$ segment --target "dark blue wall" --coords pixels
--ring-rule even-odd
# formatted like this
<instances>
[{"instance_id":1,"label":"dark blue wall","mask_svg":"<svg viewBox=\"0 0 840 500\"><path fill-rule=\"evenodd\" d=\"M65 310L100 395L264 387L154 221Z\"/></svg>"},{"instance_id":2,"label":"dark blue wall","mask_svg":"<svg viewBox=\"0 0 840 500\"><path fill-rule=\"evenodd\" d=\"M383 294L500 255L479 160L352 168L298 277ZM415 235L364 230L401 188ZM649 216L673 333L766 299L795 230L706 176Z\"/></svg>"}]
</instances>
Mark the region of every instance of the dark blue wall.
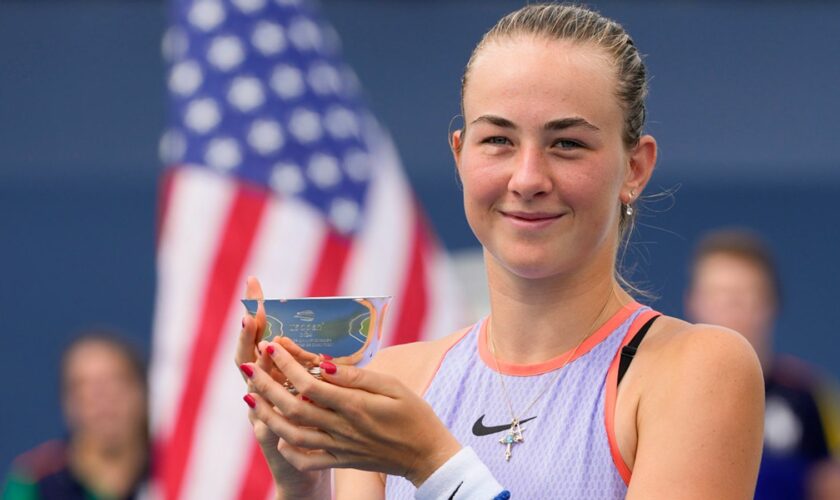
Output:
<instances>
[{"instance_id":1,"label":"dark blue wall","mask_svg":"<svg viewBox=\"0 0 840 500\"><path fill-rule=\"evenodd\" d=\"M158 167L157 141L166 116L159 39L165 26L164 5L158 2L0 2L0 314L4 327L0 342L0 471L15 453L60 432L56 366L61 346L74 331L91 324L112 324L147 344L154 296L154 227ZM826 2L596 2L603 12L624 22L646 55L652 75L649 129L658 137L662 153L652 190L681 186L672 200L649 206L632 253L641 256L643 271L635 276L661 297L656 306L667 312L679 314L687 253L701 231L720 225L747 224L764 232L777 251L785 287L785 307L779 329L779 345L840 375L833 312L836 294L840 184L840 150L836 146L836 117L840 115L840 44L834 36L840 5ZM484 30L519 2L328 1L323 6L342 36L346 55L359 73L374 109L394 135L411 179L448 248L459 249L477 245L461 216L460 197L445 140L450 117L458 113L458 81L469 51Z\"/></svg>"}]
</instances>

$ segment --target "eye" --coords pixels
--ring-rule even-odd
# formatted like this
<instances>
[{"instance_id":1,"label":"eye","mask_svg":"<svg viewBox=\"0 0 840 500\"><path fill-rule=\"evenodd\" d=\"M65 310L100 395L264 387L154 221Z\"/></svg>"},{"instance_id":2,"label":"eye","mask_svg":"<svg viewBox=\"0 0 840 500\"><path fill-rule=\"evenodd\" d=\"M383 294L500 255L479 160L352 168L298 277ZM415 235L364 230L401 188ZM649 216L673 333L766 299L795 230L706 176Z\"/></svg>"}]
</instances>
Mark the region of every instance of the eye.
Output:
<instances>
[{"instance_id":1,"label":"eye","mask_svg":"<svg viewBox=\"0 0 840 500\"><path fill-rule=\"evenodd\" d=\"M482 144L501 145L506 145L511 143L506 137L500 136L491 136L486 138L481 141Z\"/></svg>"},{"instance_id":2,"label":"eye","mask_svg":"<svg viewBox=\"0 0 840 500\"><path fill-rule=\"evenodd\" d=\"M585 145L579 141L568 139L559 139L553 144L562 149L567 150L576 149L585 147Z\"/></svg>"}]
</instances>

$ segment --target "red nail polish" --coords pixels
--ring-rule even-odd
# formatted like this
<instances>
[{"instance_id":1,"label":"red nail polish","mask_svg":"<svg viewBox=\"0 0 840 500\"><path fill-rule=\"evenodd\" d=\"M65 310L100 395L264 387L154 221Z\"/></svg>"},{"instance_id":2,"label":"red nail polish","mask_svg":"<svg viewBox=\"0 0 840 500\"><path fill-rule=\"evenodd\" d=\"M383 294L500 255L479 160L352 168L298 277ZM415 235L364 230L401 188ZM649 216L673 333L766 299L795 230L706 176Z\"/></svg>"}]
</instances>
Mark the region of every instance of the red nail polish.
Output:
<instances>
[{"instance_id":1,"label":"red nail polish","mask_svg":"<svg viewBox=\"0 0 840 500\"><path fill-rule=\"evenodd\" d=\"M249 394L248 394L243 397L243 399L248 406L253 409L256 405L256 401L254 397Z\"/></svg>"},{"instance_id":2,"label":"red nail polish","mask_svg":"<svg viewBox=\"0 0 840 500\"><path fill-rule=\"evenodd\" d=\"M252 378L254 374L253 368L247 365L247 364L243 364L238 368L245 374L247 378Z\"/></svg>"},{"instance_id":3,"label":"red nail polish","mask_svg":"<svg viewBox=\"0 0 840 500\"><path fill-rule=\"evenodd\" d=\"M307 397L302 395L301 398L302 400L307 402L311 402L311 399Z\"/></svg>"},{"instance_id":4,"label":"red nail polish","mask_svg":"<svg viewBox=\"0 0 840 500\"><path fill-rule=\"evenodd\" d=\"M326 373L331 375L336 373L337 369L336 365L328 361L325 361L320 364L320 368L326 372Z\"/></svg>"},{"instance_id":5,"label":"red nail polish","mask_svg":"<svg viewBox=\"0 0 840 500\"><path fill-rule=\"evenodd\" d=\"M269 356L273 356L275 352L275 349L273 345L271 344L269 344L266 348L266 350L269 355Z\"/></svg>"},{"instance_id":6,"label":"red nail polish","mask_svg":"<svg viewBox=\"0 0 840 500\"><path fill-rule=\"evenodd\" d=\"M327 361L334 359L333 357L327 354L323 354L323 353L319 355L325 360L329 360Z\"/></svg>"}]
</instances>

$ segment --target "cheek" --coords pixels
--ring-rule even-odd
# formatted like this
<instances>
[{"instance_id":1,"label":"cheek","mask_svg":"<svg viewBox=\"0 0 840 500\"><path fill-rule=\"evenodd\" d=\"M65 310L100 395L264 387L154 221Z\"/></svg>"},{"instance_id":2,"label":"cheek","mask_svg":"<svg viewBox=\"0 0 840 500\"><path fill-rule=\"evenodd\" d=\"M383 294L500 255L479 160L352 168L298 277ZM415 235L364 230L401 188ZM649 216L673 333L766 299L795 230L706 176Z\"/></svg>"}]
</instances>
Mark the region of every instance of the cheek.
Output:
<instances>
[{"instance_id":1,"label":"cheek","mask_svg":"<svg viewBox=\"0 0 840 500\"><path fill-rule=\"evenodd\" d=\"M464 203L468 214L476 215L485 210L501 197L506 192L506 184L500 169L489 168L471 160L471 156L465 155L459 169L459 174L463 188Z\"/></svg>"},{"instance_id":2,"label":"cheek","mask_svg":"<svg viewBox=\"0 0 840 500\"><path fill-rule=\"evenodd\" d=\"M561 196L565 203L572 208L576 216L586 216L590 214L596 218L611 222L614 217L617 221L618 193L619 195L618 184L610 173L611 169L604 167L597 167L590 165L591 168L570 170L558 180L558 188L561 192ZM610 217L611 212L617 213Z\"/></svg>"}]
</instances>

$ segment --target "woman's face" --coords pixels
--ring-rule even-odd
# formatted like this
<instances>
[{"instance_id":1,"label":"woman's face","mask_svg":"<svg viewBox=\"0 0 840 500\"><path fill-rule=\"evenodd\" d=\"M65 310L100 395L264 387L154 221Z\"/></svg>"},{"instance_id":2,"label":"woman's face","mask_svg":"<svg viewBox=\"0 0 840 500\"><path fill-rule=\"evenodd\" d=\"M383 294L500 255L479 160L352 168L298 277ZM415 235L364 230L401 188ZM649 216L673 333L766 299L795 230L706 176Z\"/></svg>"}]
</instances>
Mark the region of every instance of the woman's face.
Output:
<instances>
[{"instance_id":1,"label":"woman's face","mask_svg":"<svg viewBox=\"0 0 840 500\"><path fill-rule=\"evenodd\" d=\"M64 407L70 431L108 445L117 445L134 439L143 432L146 420L145 391L143 383L134 372L124 355L114 347L102 342L91 341L76 345L66 359L64 375Z\"/></svg>"},{"instance_id":2,"label":"woman's face","mask_svg":"<svg viewBox=\"0 0 840 500\"><path fill-rule=\"evenodd\" d=\"M571 271L596 262L612 269L617 244L620 203L628 201L631 189L639 193L647 178L639 178L632 151L627 151L622 141L624 116L615 93L617 86L614 67L608 55L596 47L524 36L492 42L480 51L469 72L464 97L465 133L453 137L454 152L463 187L466 216L470 226L487 251L506 269L524 278L541 278Z\"/></svg>"}]
</instances>

